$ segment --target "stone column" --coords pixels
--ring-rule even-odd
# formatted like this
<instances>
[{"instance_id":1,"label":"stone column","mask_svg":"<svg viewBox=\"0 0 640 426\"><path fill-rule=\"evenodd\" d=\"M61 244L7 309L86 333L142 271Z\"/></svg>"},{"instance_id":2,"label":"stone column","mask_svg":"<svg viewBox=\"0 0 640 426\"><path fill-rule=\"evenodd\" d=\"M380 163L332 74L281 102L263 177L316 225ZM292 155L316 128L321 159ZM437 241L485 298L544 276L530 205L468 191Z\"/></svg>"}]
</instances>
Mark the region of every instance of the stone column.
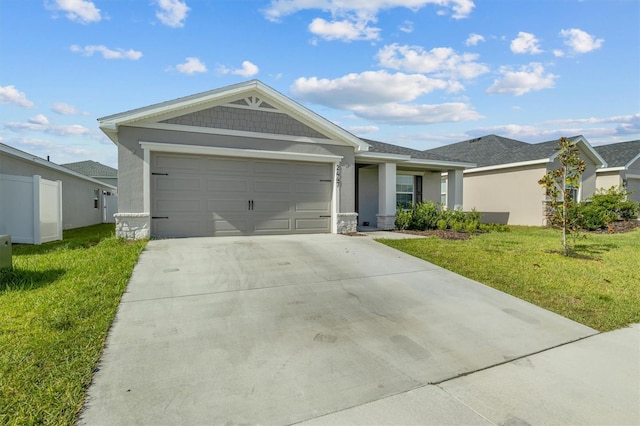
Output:
<instances>
[{"instance_id":1,"label":"stone column","mask_svg":"<svg viewBox=\"0 0 640 426\"><path fill-rule=\"evenodd\" d=\"M377 218L377 228L385 230L391 230L395 228L396 198L396 163L384 163L378 165L378 194L379 202Z\"/></svg>"}]
</instances>

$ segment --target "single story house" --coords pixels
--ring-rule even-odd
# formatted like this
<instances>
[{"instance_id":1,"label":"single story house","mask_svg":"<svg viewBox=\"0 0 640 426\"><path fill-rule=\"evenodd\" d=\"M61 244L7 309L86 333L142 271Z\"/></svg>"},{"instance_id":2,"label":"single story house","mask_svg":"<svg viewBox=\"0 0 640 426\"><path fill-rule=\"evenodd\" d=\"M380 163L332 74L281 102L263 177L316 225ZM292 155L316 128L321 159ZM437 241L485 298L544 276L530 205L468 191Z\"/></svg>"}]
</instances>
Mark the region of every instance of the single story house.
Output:
<instances>
[{"instance_id":1,"label":"single story house","mask_svg":"<svg viewBox=\"0 0 640 426\"><path fill-rule=\"evenodd\" d=\"M0 144L0 177L6 180L21 177L25 178L36 176L49 181L60 181L62 185L61 205L62 209L62 228L67 229L87 226L103 222L103 194L115 191L115 187L36 156L1 143ZM3 185L0 189L0 234L12 234L12 230L7 228L5 210L12 207L17 194L10 190L1 190L7 186Z\"/></svg>"},{"instance_id":2,"label":"single story house","mask_svg":"<svg viewBox=\"0 0 640 426\"><path fill-rule=\"evenodd\" d=\"M424 151L429 154L438 154L463 161L476 163L477 167L464 170L464 183L463 210L470 210L474 208L483 213L483 222L503 223L514 225L540 226L546 224L545 209L546 201L545 192L538 182L548 171L557 169L561 165L557 159L557 140L534 144L527 143L494 135L488 135ZM577 200L584 200L593 195L597 187L596 180L596 171L607 164L604 160L582 135L570 138L577 143L581 158L586 162L586 168L581 177L581 184L576 194Z\"/></svg>"},{"instance_id":3,"label":"single story house","mask_svg":"<svg viewBox=\"0 0 640 426\"><path fill-rule=\"evenodd\" d=\"M87 160L78 162L62 164L60 165L62 166L110 185L116 187L117 187L117 169L107 166L95 161Z\"/></svg>"},{"instance_id":4,"label":"single story house","mask_svg":"<svg viewBox=\"0 0 640 426\"><path fill-rule=\"evenodd\" d=\"M100 128L118 147L119 193L116 235L129 238L246 235L304 233L348 233L364 226L385 229L393 229L398 201L440 200L442 172L448 175L449 206L453 208L463 206L463 170L475 165L462 161L451 160L442 155L425 153L383 143L363 140L259 81L245 82L97 119Z\"/></svg>"},{"instance_id":5,"label":"single story house","mask_svg":"<svg viewBox=\"0 0 640 426\"><path fill-rule=\"evenodd\" d=\"M630 192L629 198L634 201L640 202L640 140L630 141L598 146L594 147L597 152L602 156L607 163L607 167L598 169L596 175L596 185L598 189L606 189L623 186Z\"/></svg>"}]
</instances>

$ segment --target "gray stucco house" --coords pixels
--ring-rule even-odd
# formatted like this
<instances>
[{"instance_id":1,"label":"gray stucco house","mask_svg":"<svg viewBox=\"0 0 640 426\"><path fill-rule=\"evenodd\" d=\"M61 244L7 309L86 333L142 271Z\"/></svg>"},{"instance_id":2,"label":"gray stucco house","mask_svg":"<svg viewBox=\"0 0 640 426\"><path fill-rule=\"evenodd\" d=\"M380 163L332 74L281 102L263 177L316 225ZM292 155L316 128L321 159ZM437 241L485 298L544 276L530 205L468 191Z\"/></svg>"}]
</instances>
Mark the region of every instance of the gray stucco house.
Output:
<instances>
[{"instance_id":1,"label":"gray stucco house","mask_svg":"<svg viewBox=\"0 0 640 426\"><path fill-rule=\"evenodd\" d=\"M607 167L598 169L596 181L598 188L608 189L612 187L618 187L623 186L632 194L628 197L633 201L640 202L640 140L630 141L598 146L594 149L607 161Z\"/></svg>"},{"instance_id":2,"label":"gray stucco house","mask_svg":"<svg viewBox=\"0 0 640 426\"><path fill-rule=\"evenodd\" d=\"M463 210L469 210L474 208L483 213L483 221L516 225L543 226L546 222L545 208L546 204L545 192L537 182L549 170L557 169L561 165L557 159L557 140L533 144L493 135L488 135L425 151L428 154L436 154L476 163L478 166L464 170L464 185ZM596 171L607 165L605 161L583 136L569 137L576 143L586 167L581 177L581 183L576 194L578 200L585 200L593 195L597 188Z\"/></svg>"},{"instance_id":3,"label":"gray stucco house","mask_svg":"<svg viewBox=\"0 0 640 426\"><path fill-rule=\"evenodd\" d=\"M474 164L379 142L363 140L257 80L253 80L101 118L99 127L118 147L119 175L119 195L116 234L128 238L244 235L304 233L343 233L356 231L359 226L393 229L397 204L427 200L440 201L442 172L448 175L448 207L462 207L462 171Z\"/></svg>"},{"instance_id":4,"label":"gray stucco house","mask_svg":"<svg viewBox=\"0 0 640 426\"><path fill-rule=\"evenodd\" d=\"M61 229L67 229L87 226L104 222L104 194L116 191L115 187L36 156L4 144L0 143L0 234L12 234L14 242L30 242L21 238L22 230L32 225L34 212L26 211L25 205L20 204L25 197L32 198L37 194L26 194L17 190L9 183L36 177L49 181L61 183L61 197L54 203L46 199L41 207L42 212L35 212L36 216L40 213L45 213L59 202L61 211L54 214L56 221L60 220L59 226L55 224L59 229L61 236Z\"/></svg>"}]
</instances>

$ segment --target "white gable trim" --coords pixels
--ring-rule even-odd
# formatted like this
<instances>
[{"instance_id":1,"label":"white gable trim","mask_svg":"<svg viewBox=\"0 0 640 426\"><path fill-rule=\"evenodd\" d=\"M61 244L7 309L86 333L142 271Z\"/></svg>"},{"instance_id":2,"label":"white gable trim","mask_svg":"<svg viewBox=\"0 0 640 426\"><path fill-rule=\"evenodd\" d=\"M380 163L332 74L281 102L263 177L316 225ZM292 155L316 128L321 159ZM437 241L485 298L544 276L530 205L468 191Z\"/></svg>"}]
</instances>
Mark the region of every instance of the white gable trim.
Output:
<instances>
[{"instance_id":1,"label":"white gable trim","mask_svg":"<svg viewBox=\"0 0 640 426\"><path fill-rule=\"evenodd\" d=\"M618 171L622 171L626 170L626 167L622 166L618 167L602 168L597 169L596 172L597 173L602 173Z\"/></svg>"},{"instance_id":2,"label":"white gable trim","mask_svg":"<svg viewBox=\"0 0 640 426\"><path fill-rule=\"evenodd\" d=\"M625 165L625 168L630 168L633 163L640 159L640 153L637 155Z\"/></svg>"},{"instance_id":3,"label":"white gable trim","mask_svg":"<svg viewBox=\"0 0 640 426\"><path fill-rule=\"evenodd\" d=\"M165 123L136 123L133 127L173 131L186 132L232 136L273 140L304 143L332 145L344 146L346 144L334 140L328 139L314 138L303 136L295 136L245 131L193 126Z\"/></svg>"},{"instance_id":4,"label":"white gable trim","mask_svg":"<svg viewBox=\"0 0 640 426\"><path fill-rule=\"evenodd\" d=\"M603 158L593 147L583 136L579 136L579 137L571 139L577 145L581 145L585 150L586 155L595 163L596 167L606 167L607 165L606 161ZM548 159L554 162L558 155L559 155L559 151L553 155Z\"/></svg>"},{"instance_id":5,"label":"white gable trim","mask_svg":"<svg viewBox=\"0 0 640 426\"><path fill-rule=\"evenodd\" d=\"M328 120L257 80L247 82L222 88L130 111L105 117L98 119L100 128L113 142L118 143L118 127L122 125L136 125L133 123L148 122L157 117L169 116L223 105L243 95L257 93L268 103L274 107L286 113L317 131L354 148L356 152L368 151L369 145L357 137Z\"/></svg>"}]
</instances>

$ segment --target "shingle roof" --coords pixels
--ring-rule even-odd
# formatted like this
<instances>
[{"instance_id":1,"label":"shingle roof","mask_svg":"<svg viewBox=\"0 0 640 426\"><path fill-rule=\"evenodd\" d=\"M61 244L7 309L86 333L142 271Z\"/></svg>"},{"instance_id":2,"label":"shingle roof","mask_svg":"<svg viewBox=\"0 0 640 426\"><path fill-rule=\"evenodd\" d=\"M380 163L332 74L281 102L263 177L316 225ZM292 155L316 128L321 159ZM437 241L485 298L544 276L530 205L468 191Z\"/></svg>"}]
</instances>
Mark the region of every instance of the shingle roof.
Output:
<instances>
[{"instance_id":1,"label":"shingle roof","mask_svg":"<svg viewBox=\"0 0 640 426\"><path fill-rule=\"evenodd\" d=\"M425 151L427 153L437 153L468 162L475 162L478 167L482 167L538 160L552 157L555 153L558 142L557 140L533 144L502 137L493 134ZM567 139L576 139L580 136L575 136Z\"/></svg>"},{"instance_id":2,"label":"shingle roof","mask_svg":"<svg viewBox=\"0 0 640 426\"><path fill-rule=\"evenodd\" d=\"M360 138L365 142L371 146L369 152L375 152L389 154L393 154L408 155L415 159L434 160L439 161L458 162L461 160L437 153L417 150L400 146L368 139Z\"/></svg>"},{"instance_id":3,"label":"shingle roof","mask_svg":"<svg viewBox=\"0 0 640 426\"><path fill-rule=\"evenodd\" d=\"M604 158L607 163L608 167L624 167L635 158L640 155L640 140L633 141L630 141L598 146L594 146L594 149Z\"/></svg>"},{"instance_id":4,"label":"shingle roof","mask_svg":"<svg viewBox=\"0 0 640 426\"><path fill-rule=\"evenodd\" d=\"M516 150L530 145L524 142L498 136L494 134L472 139L424 151L424 153L441 155L463 161L476 163L478 167L515 162L520 160L512 160L511 157Z\"/></svg>"},{"instance_id":5,"label":"shingle roof","mask_svg":"<svg viewBox=\"0 0 640 426\"><path fill-rule=\"evenodd\" d=\"M100 177L104 178L109 177L117 178L117 169L107 166L95 161L89 160L85 161L63 164L60 165L69 169L90 177Z\"/></svg>"}]
</instances>

